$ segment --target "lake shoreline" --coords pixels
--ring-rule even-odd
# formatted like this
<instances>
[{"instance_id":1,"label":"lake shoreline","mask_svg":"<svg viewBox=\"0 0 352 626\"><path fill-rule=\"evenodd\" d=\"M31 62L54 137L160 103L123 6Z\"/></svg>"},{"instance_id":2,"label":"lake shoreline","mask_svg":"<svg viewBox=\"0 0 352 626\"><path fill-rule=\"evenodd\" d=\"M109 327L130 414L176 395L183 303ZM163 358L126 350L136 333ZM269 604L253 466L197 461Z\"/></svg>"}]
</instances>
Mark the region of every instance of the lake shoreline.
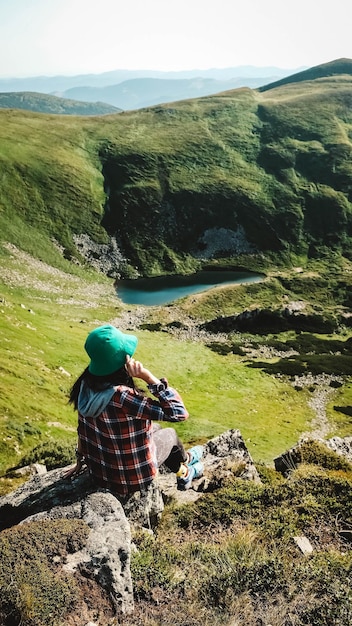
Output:
<instances>
[{"instance_id":1,"label":"lake shoreline","mask_svg":"<svg viewBox=\"0 0 352 626\"><path fill-rule=\"evenodd\" d=\"M186 275L179 275L159 276L148 278L124 279L116 281L114 285L118 298L125 304L134 304L148 306L157 306L170 304L181 298L222 286L262 281L266 276L257 272L228 270L217 270L203 270L194 274Z\"/></svg>"}]
</instances>

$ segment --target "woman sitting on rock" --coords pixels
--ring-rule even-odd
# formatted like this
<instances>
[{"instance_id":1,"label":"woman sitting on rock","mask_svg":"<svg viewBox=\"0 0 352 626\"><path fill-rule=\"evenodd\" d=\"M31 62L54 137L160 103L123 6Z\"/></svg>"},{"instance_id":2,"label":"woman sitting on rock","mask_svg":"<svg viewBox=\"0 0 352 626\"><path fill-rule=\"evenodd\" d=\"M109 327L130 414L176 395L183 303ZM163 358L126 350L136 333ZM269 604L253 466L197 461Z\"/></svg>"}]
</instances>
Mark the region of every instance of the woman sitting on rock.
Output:
<instances>
[{"instance_id":1,"label":"woman sitting on rock","mask_svg":"<svg viewBox=\"0 0 352 626\"><path fill-rule=\"evenodd\" d=\"M72 387L69 400L78 412L78 444L76 452L77 464L66 472L66 479L80 472L85 462L96 485L106 488L120 496L125 496L147 487L157 474L157 468L164 464L177 475L177 487L181 490L189 489L193 479L203 475L203 466L200 461L203 451L202 446L195 446L186 452L174 428L162 428L158 422L179 422L188 419L188 413L178 392L170 386L165 378L159 379L133 357L138 341L134 335L125 334L112 325L103 325L90 332L84 346L91 362ZM133 378L144 380L154 398L149 397L136 389Z\"/></svg>"}]
</instances>

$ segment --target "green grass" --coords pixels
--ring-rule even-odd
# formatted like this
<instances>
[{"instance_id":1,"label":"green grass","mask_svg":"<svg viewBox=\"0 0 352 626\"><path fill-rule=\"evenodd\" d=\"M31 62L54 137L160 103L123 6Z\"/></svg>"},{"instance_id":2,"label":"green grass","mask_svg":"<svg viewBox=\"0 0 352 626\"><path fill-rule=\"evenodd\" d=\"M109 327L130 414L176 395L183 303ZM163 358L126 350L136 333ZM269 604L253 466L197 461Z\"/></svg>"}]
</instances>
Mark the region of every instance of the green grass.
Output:
<instances>
[{"instance_id":1,"label":"green grass","mask_svg":"<svg viewBox=\"0 0 352 626\"><path fill-rule=\"evenodd\" d=\"M297 439L312 417L312 413L307 406L305 394L297 394L288 383L281 381L249 367L236 355L219 356L200 343L178 342L162 333L149 333L139 331L140 343L137 354L159 375L165 375L180 392L190 413L190 420L175 427L187 443L203 442L231 428L239 428L254 458L270 462L277 455ZM275 438L272 437L273 424L275 429ZM160 373L160 363L165 365Z\"/></svg>"},{"instance_id":2,"label":"green grass","mask_svg":"<svg viewBox=\"0 0 352 626\"><path fill-rule=\"evenodd\" d=\"M134 330L140 339L136 355L159 376L165 375L180 392L190 413L190 420L175 427L186 444L203 442L233 427L240 430L255 461L272 462L273 458L297 442L301 433L308 431L315 412L308 405L312 393L307 389L297 392L289 379L302 372L329 372L346 375L351 369L349 334L324 337L306 333L298 335L292 331L278 335L258 336L235 334L223 345L179 340L164 331L164 326L190 313L200 320L270 303L279 305L286 296L276 276L261 283L220 289L183 300L171 306L150 313L153 330ZM86 365L87 359L83 346L87 333L98 324L118 319L119 314L129 308L117 300L111 281L62 260L62 269L55 269L11 248L2 250L2 286L0 292L0 335L3 348L0 354L0 467L2 472L16 465L34 448L43 444L50 446L53 442L74 448L76 436L76 416L67 402L70 386ZM352 424L348 409L351 404L351 387L346 380L346 385L336 391L327 409L332 434L348 435ZM280 350L295 349L300 353L290 359L274 356L267 359L248 357L243 347L251 346L256 350L265 345ZM286 271L293 284L294 272ZM73 273L64 272L64 268L71 268ZM288 377L276 376L285 372Z\"/></svg>"},{"instance_id":3,"label":"green grass","mask_svg":"<svg viewBox=\"0 0 352 626\"><path fill-rule=\"evenodd\" d=\"M73 577L62 573L61 568L55 565L54 558L64 559L66 555L84 547L90 528L80 520L55 520L34 522L1 533L0 548L2 574L0 584L0 618L2 623L8 623L9 619L16 623L36 625L48 624L57 625L63 623L65 615L75 604L79 587Z\"/></svg>"},{"instance_id":4,"label":"green grass","mask_svg":"<svg viewBox=\"0 0 352 626\"><path fill-rule=\"evenodd\" d=\"M287 479L278 478L273 470L264 472L262 485L233 478L222 488L204 496L192 505L167 507L156 537L136 532L135 539L138 548L132 556L132 571L136 604L135 615L126 624L155 624L162 612L164 624L207 624L232 624L234 614L239 625L255 626L259 621L283 624L347 625L351 616L351 591L350 586L352 570L351 550L339 537L339 530L351 526L351 465L346 463L342 468L341 459L321 446L311 458L313 465L304 464ZM307 537L313 547L313 553L303 557L292 538L303 535ZM187 596L187 610L183 608ZM154 601L160 599L161 605Z\"/></svg>"},{"instance_id":5,"label":"green grass","mask_svg":"<svg viewBox=\"0 0 352 626\"><path fill-rule=\"evenodd\" d=\"M73 233L87 232L96 241L106 241L106 231L117 233L130 264L143 274L193 271L192 252L204 230L215 227L236 229L241 223L249 240L261 251L278 255L290 252L315 254L317 246L326 245L350 255L352 212L349 191L352 171L350 164L352 119L349 105L351 78L334 78L286 85L262 93L248 89L234 90L223 94L96 118L37 114L23 111L0 110L0 230L2 237L41 255L48 254L48 241L52 236L64 247L66 256L77 256L72 237ZM27 226L37 231L35 246L24 232ZM109 212L104 216L106 199L109 203ZM37 233L43 236L43 246Z\"/></svg>"},{"instance_id":6,"label":"green grass","mask_svg":"<svg viewBox=\"0 0 352 626\"><path fill-rule=\"evenodd\" d=\"M12 281L11 285L2 283L0 291L0 334L2 346L0 357L0 428L2 433L0 448L0 466L2 470L11 465L16 465L22 454L44 441L75 442L76 419L71 409L67 404L67 393L74 379L85 366L83 346L87 332L98 323L112 318L119 308L112 286L108 281L89 273L83 279L83 271L78 275L65 273L61 270L54 270L27 257L18 259L16 253L13 258L3 255L1 271L5 274L6 282Z\"/></svg>"}]
</instances>

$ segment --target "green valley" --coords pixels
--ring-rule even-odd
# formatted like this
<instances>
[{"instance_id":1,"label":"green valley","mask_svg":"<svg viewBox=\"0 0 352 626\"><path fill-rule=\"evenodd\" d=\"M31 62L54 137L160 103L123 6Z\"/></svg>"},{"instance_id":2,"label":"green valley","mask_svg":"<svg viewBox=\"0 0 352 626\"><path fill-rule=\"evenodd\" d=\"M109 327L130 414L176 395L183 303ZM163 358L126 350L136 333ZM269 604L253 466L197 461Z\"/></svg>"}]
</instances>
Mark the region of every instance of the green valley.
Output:
<instances>
[{"instance_id":1,"label":"green valley","mask_svg":"<svg viewBox=\"0 0 352 626\"><path fill-rule=\"evenodd\" d=\"M0 210L3 350L1 355L3 469L19 460L19 456L43 441L55 439L73 445L74 418L65 402L71 380L60 373L60 366L76 377L84 363L81 345L86 331L99 321L117 319L129 309L115 298L112 279L94 272L77 243L84 233L92 244L106 247L113 238L121 255L111 276L128 276L189 273L200 267L261 270L267 275L264 282L253 285L219 288L164 308L153 307L138 330L144 337L143 359L168 363L168 375L181 387L194 418L182 431L189 442L210 437L229 427L240 427L256 459L269 461L308 429L312 416L305 394L296 393L291 380L308 372L338 376L351 374L350 318L352 270L351 259L352 206L351 133L352 61L344 60L343 75L333 73L334 64L321 65L315 79L311 70L307 80L288 81L266 90L240 89L212 96L102 117L57 116L13 110L0 110ZM164 333L177 324L204 326L209 333L206 340L179 344L173 335ZM241 232L241 245L231 249L226 238L211 256L204 234ZM348 434L350 427L349 411L335 412L332 404L327 409L331 418L330 433ZM333 401L342 408L351 406L349 377ZM237 316L259 310L258 324L241 326ZM299 302L304 317L296 312L286 321L290 302ZM274 441L270 435L272 418L277 422ZM303 331L311 348L305 349L300 338ZM227 338L219 343L217 333L225 330ZM280 372L287 377L286 383L276 377ZM222 399L219 414L218 389Z\"/></svg>"},{"instance_id":2,"label":"green valley","mask_svg":"<svg viewBox=\"0 0 352 626\"><path fill-rule=\"evenodd\" d=\"M209 625L346 626L351 623L351 462L323 446L321 439L352 437L352 60L341 59L256 90L244 88L200 98L102 116L55 115L14 109L0 111L0 495L10 492L28 478L20 470L39 461L49 469L66 466L75 460L77 417L67 401L70 388L87 363L83 345L88 332L106 321L138 336L137 358L180 391L191 417L175 426L186 445L201 444L229 429L239 429L257 468L259 481L242 480L240 464L229 467L228 476L193 503L168 502L156 533L133 530L132 571L135 613L114 618L110 601L84 571L69 578L60 570L68 543L79 550L90 530L77 520L37 521L1 532L0 548L3 568L0 614L7 623L40 626L84 623L106 612L104 626ZM160 306L125 305L116 295L116 279L193 273L200 269L240 269L263 273L261 282L222 286ZM307 439L299 467L292 468L288 478L274 469L274 459L303 438ZM314 549L309 555L301 553L292 539L308 537Z\"/></svg>"}]
</instances>

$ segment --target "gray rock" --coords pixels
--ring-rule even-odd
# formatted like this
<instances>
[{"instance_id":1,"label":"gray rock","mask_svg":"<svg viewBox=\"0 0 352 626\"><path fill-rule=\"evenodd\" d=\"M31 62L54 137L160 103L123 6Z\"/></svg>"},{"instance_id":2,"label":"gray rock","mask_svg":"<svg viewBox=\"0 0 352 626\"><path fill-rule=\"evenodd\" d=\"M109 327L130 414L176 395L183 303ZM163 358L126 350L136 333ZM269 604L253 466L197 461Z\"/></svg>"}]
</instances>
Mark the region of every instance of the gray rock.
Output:
<instances>
[{"instance_id":1,"label":"gray rock","mask_svg":"<svg viewBox=\"0 0 352 626\"><path fill-rule=\"evenodd\" d=\"M236 476L243 479L260 482L260 478L251 456L247 448L240 431L236 429L231 429L207 442L205 449L204 463L208 473L211 477L213 482L219 474L229 470L232 474L237 464L236 472Z\"/></svg>"},{"instance_id":2,"label":"gray rock","mask_svg":"<svg viewBox=\"0 0 352 626\"><path fill-rule=\"evenodd\" d=\"M227 479L236 475L239 479L250 480L260 482L260 478L252 459L239 430L235 429L231 429L208 441L204 446L204 455L202 459L204 467L204 475L198 479L193 480L191 488L186 491L178 491L175 476L169 473L161 473L158 480L161 491L165 502L169 501L173 499L180 503L185 504L196 501L205 493L214 491L220 488Z\"/></svg>"},{"instance_id":3,"label":"gray rock","mask_svg":"<svg viewBox=\"0 0 352 626\"><path fill-rule=\"evenodd\" d=\"M302 438L297 444L274 459L275 469L284 475L289 474L292 470L296 469L301 462L300 448L304 443L313 437L308 437L306 438ZM347 461L352 462L352 437L348 437L344 438L336 437L327 440L320 437L314 437L314 439L323 444L329 449L333 451L337 454L344 457Z\"/></svg>"},{"instance_id":4,"label":"gray rock","mask_svg":"<svg viewBox=\"0 0 352 626\"><path fill-rule=\"evenodd\" d=\"M94 269L111 277L116 278L120 278L120 271L122 266L126 265L127 260L122 254L115 238L112 236L106 244L100 244L92 240L86 232L78 235L73 236L74 242L79 252Z\"/></svg>"},{"instance_id":5,"label":"gray rock","mask_svg":"<svg viewBox=\"0 0 352 626\"><path fill-rule=\"evenodd\" d=\"M121 504L111 493L103 491L89 494L80 501L66 505L56 505L51 509L26 518L22 523L29 523L36 520L81 519L89 526L90 530L87 543L83 549L67 556L66 561L62 568L66 572L79 572L97 581L108 593L117 612L126 614L133 611L133 592L130 568L131 540L130 526L126 518Z\"/></svg>"},{"instance_id":6,"label":"gray rock","mask_svg":"<svg viewBox=\"0 0 352 626\"><path fill-rule=\"evenodd\" d=\"M80 502L90 494L96 492L104 492L104 490L99 490L92 482L87 472L83 472L72 480L64 479L65 468L59 468L48 472L43 475L36 475L16 490L0 498L0 530L18 523L30 516L50 510L57 506L68 505ZM142 494L138 492L132 495L128 499L123 501L123 507L128 518L132 523L149 528L153 528L164 508L163 500L156 484L152 483Z\"/></svg>"},{"instance_id":7,"label":"gray rock","mask_svg":"<svg viewBox=\"0 0 352 626\"><path fill-rule=\"evenodd\" d=\"M338 454L343 456L350 462L352 462L352 436L348 437L342 438L336 436L330 439L325 442L328 447L333 450Z\"/></svg>"},{"instance_id":8,"label":"gray rock","mask_svg":"<svg viewBox=\"0 0 352 626\"><path fill-rule=\"evenodd\" d=\"M313 553L313 548L308 538L304 536L294 536L293 539L295 543L304 555L309 554Z\"/></svg>"},{"instance_id":9,"label":"gray rock","mask_svg":"<svg viewBox=\"0 0 352 626\"><path fill-rule=\"evenodd\" d=\"M82 519L91 529L85 549L69 556L64 568L73 571L77 570L94 579L109 593L117 612L128 613L133 609L133 595L130 568L131 538L130 524L150 529L154 528L165 506L157 483L153 483L141 493L137 492L121 503L117 497L103 489L96 489L87 472L84 472L71 481L64 478L65 469L57 469L33 477L16 490L0 498L0 529L20 523L27 523L34 520L69 519Z\"/></svg>"},{"instance_id":10,"label":"gray rock","mask_svg":"<svg viewBox=\"0 0 352 626\"><path fill-rule=\"evenodd\" d=\"M35 463L33 464L18 468L11 471L10 474L13 477L20 477L29 476L37 474L41 475L46 473L47 469L45 465L39 463Z\"/></svg>"}]
</instances>

